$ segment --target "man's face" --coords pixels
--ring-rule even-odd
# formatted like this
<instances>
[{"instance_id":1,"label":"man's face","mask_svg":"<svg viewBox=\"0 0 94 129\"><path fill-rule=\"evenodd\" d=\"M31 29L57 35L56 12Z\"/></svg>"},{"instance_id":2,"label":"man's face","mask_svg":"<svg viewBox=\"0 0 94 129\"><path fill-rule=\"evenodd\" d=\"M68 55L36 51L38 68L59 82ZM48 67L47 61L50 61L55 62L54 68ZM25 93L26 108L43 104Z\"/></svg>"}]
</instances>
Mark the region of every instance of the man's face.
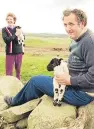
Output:
<instances>
[{"instance_id":1,"label":"man's face","mask_svg":"<svg viewBox=\"0 0 94 129\"><path fill-rule=\"evenodd\" d=\"M70 38L74 39L74 40L78 38L84 27L84 25L81 21L79 24L75 15L71 13L69 16L64 16L64 17L63 21L64 25L66 31L70 37Z\"/></svg>"}]
</instances>

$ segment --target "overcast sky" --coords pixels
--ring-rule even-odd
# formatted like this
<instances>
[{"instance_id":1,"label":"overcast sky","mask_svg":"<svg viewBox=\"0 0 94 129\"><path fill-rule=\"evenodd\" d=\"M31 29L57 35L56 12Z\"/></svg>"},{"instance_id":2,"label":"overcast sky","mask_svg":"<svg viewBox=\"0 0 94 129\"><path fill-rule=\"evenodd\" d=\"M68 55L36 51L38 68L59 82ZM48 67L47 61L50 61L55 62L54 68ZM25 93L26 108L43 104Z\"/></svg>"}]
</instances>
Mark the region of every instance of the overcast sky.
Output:
<instances>
[{"instance_id":1,"label":"overcast sky","mask_svg":"<svg viewBox=\"0 0 94 129\"><path fill-rule=\"evenodd\" d=\"M64 27L61 19L63 10L67 8L78 8L83 9L86 13L88 17L88 27L93 30L94 26L94 6L94 0L2 0L1 4L0 5L0 28L6 26L6 22L5 17L6 19L6 14L9 12L14 12L17 17L17 22L16 24L21 26L22 27L24 32L39 33L65 33Z\"/></svg>"}]
</instances>

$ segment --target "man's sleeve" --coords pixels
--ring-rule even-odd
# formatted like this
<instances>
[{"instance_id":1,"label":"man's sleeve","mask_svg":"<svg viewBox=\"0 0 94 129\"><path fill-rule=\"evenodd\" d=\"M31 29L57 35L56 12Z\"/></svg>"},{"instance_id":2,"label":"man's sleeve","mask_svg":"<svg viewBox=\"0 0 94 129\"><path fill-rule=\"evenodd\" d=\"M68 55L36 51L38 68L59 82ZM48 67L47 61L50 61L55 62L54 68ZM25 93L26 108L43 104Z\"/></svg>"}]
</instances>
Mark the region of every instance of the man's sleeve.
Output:
<instances>
[{"instance_id":1,"label":"man's sleeve","mask_svg":"<svg viewBox=\"0 0 94 129\"><path fill-rule=\"evenodd\" d=\"M94 42L90 40L91 41L87 41L82 45L82 49L81 52L82 50L82 55L86 64L86 65L88 69L87 73L85 74L83 74L83 73L77 76L73 77L70 78L71 82L71 85L75 87L77 86L81 87L85 88L83 87L87 88L94 87Z\"/></svg>"}]
</instances>

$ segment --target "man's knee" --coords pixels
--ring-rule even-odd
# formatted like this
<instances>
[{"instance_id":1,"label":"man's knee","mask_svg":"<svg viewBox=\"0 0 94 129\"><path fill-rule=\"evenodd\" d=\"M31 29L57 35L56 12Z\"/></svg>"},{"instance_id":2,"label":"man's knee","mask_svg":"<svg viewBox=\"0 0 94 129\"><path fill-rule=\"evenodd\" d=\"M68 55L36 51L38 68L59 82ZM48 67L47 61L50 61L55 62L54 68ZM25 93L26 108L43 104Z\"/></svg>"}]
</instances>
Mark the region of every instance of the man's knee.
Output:
<instances>
[{"instance_id":1,"label":"man's knee","mask_svg":"<svg viewBox=\"0 0 94 129\"><path fill-rule=\"evenodd\" d=\"M39 77L37 76L33 76L32 78L31 76L30 82L33 86L37 86L39 79Z\"/></svg>"},{"instance_id":2,"label":"man's knee","mask_svg":"<svg viewBox=\"0 0 94 129\"><path fill-rule=\"evenodd\" d=\"M32 85L39 88L40 86L40 88L43 87L43 86L45 82L44 76L40 75L36 76L33 76L30 81L31 81Z\"/></svg>"},{"instance_id":3,"label":"man's knee","mask_svg":"<svg viewBox=\"0 0 94 129\"><path fill-rule=\"evenodd\" d=\"M38 77L39 76L33 76L33 78L32 76L30 80L32 81L36 81Z\"/></svg>"}]
</instances>

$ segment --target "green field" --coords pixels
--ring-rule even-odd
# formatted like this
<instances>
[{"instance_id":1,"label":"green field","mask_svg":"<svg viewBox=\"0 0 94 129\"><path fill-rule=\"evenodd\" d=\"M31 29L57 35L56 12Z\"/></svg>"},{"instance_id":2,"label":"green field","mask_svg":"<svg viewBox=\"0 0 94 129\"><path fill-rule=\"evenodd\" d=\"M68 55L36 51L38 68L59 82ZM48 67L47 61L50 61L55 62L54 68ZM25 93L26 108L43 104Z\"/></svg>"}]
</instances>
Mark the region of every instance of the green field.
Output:
<instances>
[{"instance_id":1,"label":"green field","mask_svg":"<svg viewBox=\"0 0 94 129\"><path fill-rule=\"evenodd\" d=\"M35 75L39 75L41 74L46 75L53 76L53 72L48 72L46 68L47 65L50 60L58 54L66 60L67 60L68 54L69 54L68 49L70 43L70 39L66 37L60 37L56 36L52 37L47 36L47 37L42 36L38 36L26 35L26 39L25 42L26 46L25 49L25 53L23 57L23 61L21 73L21 78L22 82L26 82L31 77ZM5 61L4 44L1 38L0 42L1 44L0 61L0 75L5 75ZM13 74L15 77L15 70Z\"/></svg>"}]
</instances>

